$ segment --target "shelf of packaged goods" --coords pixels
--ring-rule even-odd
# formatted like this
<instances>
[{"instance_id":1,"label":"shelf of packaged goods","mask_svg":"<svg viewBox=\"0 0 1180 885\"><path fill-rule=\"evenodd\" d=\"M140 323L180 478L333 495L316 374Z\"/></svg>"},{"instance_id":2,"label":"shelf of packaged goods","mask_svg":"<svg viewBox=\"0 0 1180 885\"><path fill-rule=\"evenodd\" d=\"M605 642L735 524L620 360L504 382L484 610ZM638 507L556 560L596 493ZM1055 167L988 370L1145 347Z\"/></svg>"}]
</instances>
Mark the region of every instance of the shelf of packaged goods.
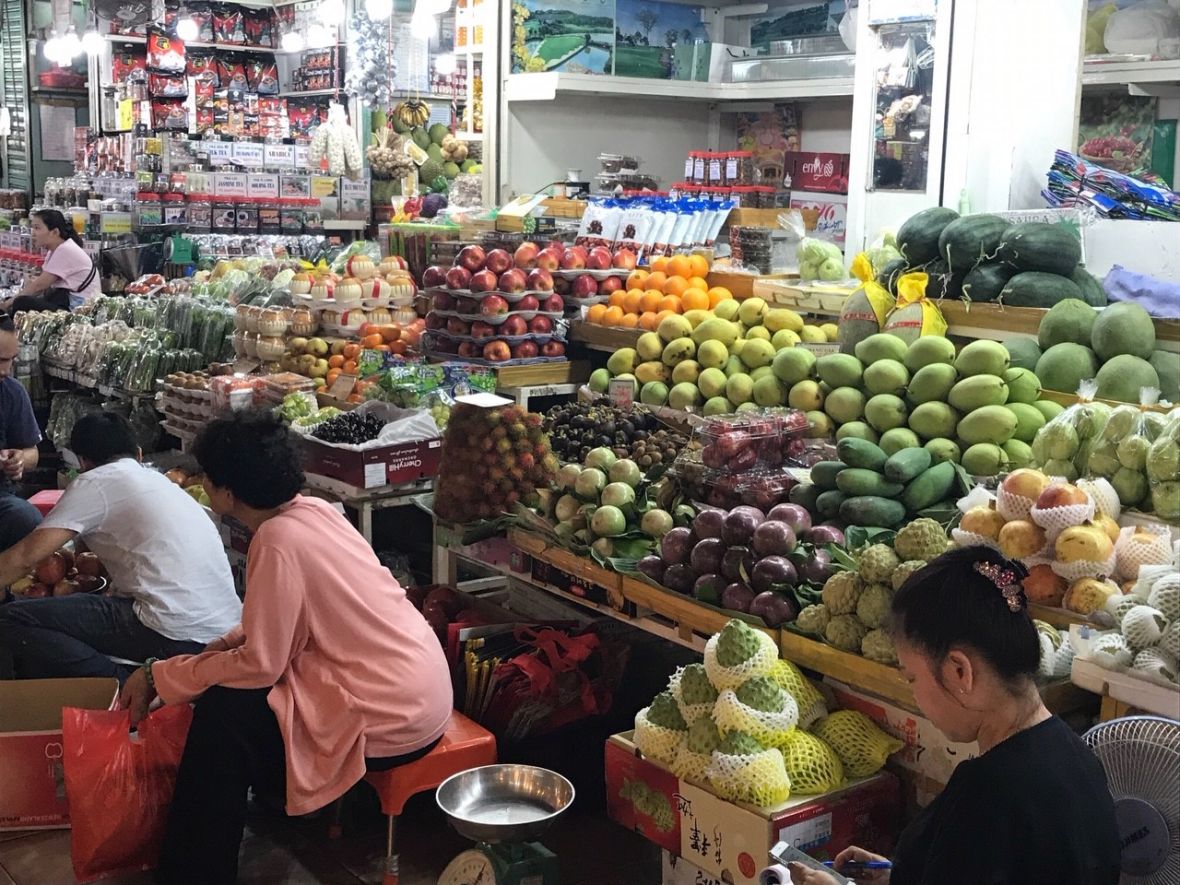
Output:
<instances>
[{"instance_id":1,"label":"shelf of packaged goods","mask_svg":"<svg viewBox=\"0 0 1180 885\"><path fill-rule=\"evenodd\" d=\"M1108 87L1115 86L1140 87L1145 93L1158 94L1152 91L1152 86L1172 87L1180 95L1180 59L1149 61L1106 61L1094 59L1083 62L1082 79L1082 87Z\"/></svg>"},{"instance_id":2,"label":"shelf of packaged goods","mask_svg":"<svg viewBox=\"0 0 1180 885\"><path fill-rule=\"evenodd\" d=\"M276 54L279 50L272 47L252 46L211 42L189 42L185 44L185 49L208 49L220 51L252 53ZM115 43L146 44L147 36L137 35L107 34L103 36L110 42Z\"/></svg>"},{"instance_id":3,"label":"shelf of packaged goods","mask_svg":"<svg viewBox=\"0 0 1180 885\"><path fill-rule=\"evenodd\" d=\"M328 89L295 91L285 91L278 93L278 97L295 99L306 98L329 97L342 93L342 87Z\"/></svg>"},{"instance_id":4,"label":"shelf of packaged goods","mask_svg":"<svg viewBox=\"0 0 1180 885\"><path fill-rule=\"evenodd\" d=\"M711 83L707 82L553 72L510 74L504 81L504 93L507 101L551 101L559 94L642 97L701 102L734 102L779 99L803 99L853 95L853 78L823 78L800 80L736 83Z\"/></svg>"}]
</instances>

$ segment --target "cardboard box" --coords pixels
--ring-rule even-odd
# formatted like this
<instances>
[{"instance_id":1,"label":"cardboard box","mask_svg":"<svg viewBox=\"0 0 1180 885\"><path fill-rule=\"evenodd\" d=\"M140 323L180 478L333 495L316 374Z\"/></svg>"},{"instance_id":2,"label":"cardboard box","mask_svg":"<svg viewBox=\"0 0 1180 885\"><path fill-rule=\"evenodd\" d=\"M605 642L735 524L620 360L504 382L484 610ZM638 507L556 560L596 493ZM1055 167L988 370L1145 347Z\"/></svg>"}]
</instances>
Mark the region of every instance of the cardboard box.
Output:
<instances>
[{"instance_id":1,"label":"cardboard box","mask_svg":"<svg viewBox=\"0 0 1180 885\"><path fill-rule=\"evenodd\" d=\"M373 489L388 485L398 485L437 475L441 461L442 437L425 440L401 443L357 451L333 446L306 435L302 440L307 459L306 469L310 472L336 479L362 489Z\"/></svg>"},{"instance_id":2,"label":"cardboard box","mask_svg":"<svg viewBox=\"0 0 1180 885\"><path fill-rule=\"evenodd\" d=\"M0 831L62 828L70 826L64 779L61 711L64 706L107 711L119 689L115 678L0 681Z\"/></svg>"},{"instance_id":3,"label":"cardboard box","mask_svg":"<svg viewBox=\"0 0 1180 885\"><path fill-rule=\"evenodd\" d=\"M800 210L808 227L808 236L818 236L832 241L843 248L846 233L847 215L847 195L816 192L793 191L790 198L790 208Z\"/></svg>"},{"instance_id":4,"label":"cardboard box","mask_svg":"<svg viewBox=\"0 0 1180 885\"><path fill-rule=\"evenodd\" d=\"M911 797L918 805L925 806L937 795L946 784L958 762L979 756L977 743L965 744L949 741L927 718L828 678L825 682L832 690L838 707L861 711L887 732L905 742L905 748L890 757L892 765L898 766L914 776L906 779L912 787Z\"/></svg>"},{"instance_id":5,"label":"cardboard box","mask_svg":"<svg viewBox=\"0 0 1180 885\"><path fill-rule=\"evenodd\" d=\"M792 190L808 192L821 192L841 194L847 194L850 155L839 153L809 152L792 152L787 154L785 164L786 174L790 176Z\"/></svg>"},{"instance_id":6,"label":"cardboard box","mask_svg":"<svg viewBox=\"0 0 1180 885\"><path fill-rule=\"evenodd\" d=\"M727 885L719 878L708 874L697 866L665 849L661 851L661 885Z\"/></svg>"},{"instance_id":7,"label":"cardboard box","mask_svg":"<svg viewBox=\"0 0 1180 885\"><path fill-rule=\"evenodd\" d=\"M769 863L768 850L783 839L819 860L830 859L840 850L852 843L887 855L898 834L901 817L901 797L898 779L886 772L853 782L844 788L819 796L798 796L771 810L726 801L695 783L679 780L672 772L639 755L628 732L608 738L605 755L608 813L614 821L645 836L667 851L689 862L703 873L737 885L757 885L759 871ZM637 785L645 791L642 811L633 802Z\"/></svg>"}]
</instances>

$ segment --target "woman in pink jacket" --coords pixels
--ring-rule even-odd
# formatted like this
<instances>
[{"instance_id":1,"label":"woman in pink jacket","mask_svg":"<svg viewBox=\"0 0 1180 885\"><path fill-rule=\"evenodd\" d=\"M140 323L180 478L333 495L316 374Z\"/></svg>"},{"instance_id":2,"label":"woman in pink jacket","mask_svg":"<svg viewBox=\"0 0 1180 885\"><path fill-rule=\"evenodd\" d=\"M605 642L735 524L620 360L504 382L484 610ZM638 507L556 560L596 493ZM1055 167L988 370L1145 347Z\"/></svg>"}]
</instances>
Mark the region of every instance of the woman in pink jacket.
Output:
<instances>
[{"instance_id":1,"label":"woman in pink jacket","mask_svg":"<svg viewBox=\"0 0 1180 885\"><path fill-rule=\"evenodd\" d=\"M195 702L195 712L181 764L157 879L163 885L233 885L249 791L285 794L288 814L303 815L335 801L369 770L385 770L424 756L443 735L452 710L452 692L446 660L436 636L362 537L328 502L299 495L304 480L296 444L282 424L267 415L240 414L212 422L196 441L195 454L205 474L205 488L217 513L234 517L251 529L242 624L197 654L148 662L127 681L121 698L137 723L157 695L166 703Z\"/></svg>"}]
</instances>

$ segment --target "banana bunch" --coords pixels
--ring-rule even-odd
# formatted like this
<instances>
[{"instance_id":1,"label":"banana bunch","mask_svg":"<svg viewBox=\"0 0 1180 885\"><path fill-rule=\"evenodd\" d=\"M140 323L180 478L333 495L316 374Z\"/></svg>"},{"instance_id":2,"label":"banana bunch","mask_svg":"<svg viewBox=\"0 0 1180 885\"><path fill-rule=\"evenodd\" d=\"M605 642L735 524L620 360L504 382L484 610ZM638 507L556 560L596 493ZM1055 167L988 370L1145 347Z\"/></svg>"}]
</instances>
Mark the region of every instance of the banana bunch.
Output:
<instances>
[{"instance_id":1,"label":"banana bunch","mask_svg":"<svg viewBox=\"0 0 1180 885\"><path fill-rule=\"evenodd\" d=\"M449 162L460 163L467 159L468 153L468 147L466 143L457 138L453 135L448 135L444 137L440 146L444 159Z\"/></svg>"},{"instance_id":2,"label":"banana bunch","mask_svg":"<svg viewBox=\"0 0 1180 885\"><path fill-rule=\"evenodd\" d=\"M410 127L423 126L427 124L429 120L431 109L429 104L419 99L410 99L400 102L394 109L394 114L403 125Z\"/></svg>"},{"instance_id":3,"label":"banana bunch","mask_svg":"<svg viewBox=\"0 0 1180 885\"><path fill-rule=\"evenodd\" d=\"M366 148L366 155L375 178L396 178L410 170L414 164L405 151L405 139L397 134L389 127L383 127L375 133L373 143Z\"/></svg>"}]
</instances>

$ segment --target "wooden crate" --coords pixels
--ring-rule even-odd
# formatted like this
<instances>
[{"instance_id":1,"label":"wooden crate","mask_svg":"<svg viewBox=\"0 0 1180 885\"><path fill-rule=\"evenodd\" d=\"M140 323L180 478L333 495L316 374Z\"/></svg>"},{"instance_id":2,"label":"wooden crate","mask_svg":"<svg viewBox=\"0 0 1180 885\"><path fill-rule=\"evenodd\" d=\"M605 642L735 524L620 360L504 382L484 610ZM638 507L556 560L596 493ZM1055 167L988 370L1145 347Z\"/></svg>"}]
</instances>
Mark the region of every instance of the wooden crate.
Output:
<instances>
[{"instance_id":1,"label":"wooden crate","mask_svg":"<svg viewBox=\"0 0 1180 885\"><path fill-rule=\"evenodd\" d=\"M624 576L622 580L622 595L629 601L634 603L642 616L649 613L668 620L680 641L697 648L702 648L709 637L721 631L731 618L729 614L702 604L690 597L659 588L635 578ZM778 644L780 630L762 626L750 624L771 637Z\"/></svg>"},{"instance_id":2,"label":"wooden crate","mask_svg":"<svg viewBox=\"0 0 1180 885\"><path fill-rule=\"evenodd\" d=\"M602 568L589 558L579 556L563 548L551 545L548 540L538 535L515 528L508 531L508 540L527 554L577 578L602 588L606 591L611 609L624 610L626 601L621 589L622 575ZM575 601L583 601L574 596Z\"/></svg>"},{"instance_id":3,"label":"wooden crate","mask_svg":"<svg viewBox=\"0 0 1180 885\"><path fill-rule=\"evenodd\" d=\"M588 380L590 372L589 363L584 361L567 361L563 362L541 363L531 365L505 366L495 368L497 379L497 389L517 388L536 385L578 383Z\"/></svg>"},{"instance_id":4,"label":"wooden crate","mask_svg":"<svg viewBox=\"0 0 1180 885\"><path fill-rule=\"evenodd\" d=\"M612 353L622 348L635 346L643 330L600 326L580 320L571 323L569 335L570 340L579 342L591 348Z\"/></svg>"},{"instance_id":5,"label":"wooden crate","mask_svg":"<svg viewBox=\"0 0 1180 885\"><path fill-rule=\"evenodd\" d=\"M743 300L756 294L755 287L759 281L773 281L786 283L793 279L795 275L788 274L758 275L728 272L723 269L709 271L706 278L710 287L720 286L729 290L737 300Z\"/></svg>"}]
</instances>

